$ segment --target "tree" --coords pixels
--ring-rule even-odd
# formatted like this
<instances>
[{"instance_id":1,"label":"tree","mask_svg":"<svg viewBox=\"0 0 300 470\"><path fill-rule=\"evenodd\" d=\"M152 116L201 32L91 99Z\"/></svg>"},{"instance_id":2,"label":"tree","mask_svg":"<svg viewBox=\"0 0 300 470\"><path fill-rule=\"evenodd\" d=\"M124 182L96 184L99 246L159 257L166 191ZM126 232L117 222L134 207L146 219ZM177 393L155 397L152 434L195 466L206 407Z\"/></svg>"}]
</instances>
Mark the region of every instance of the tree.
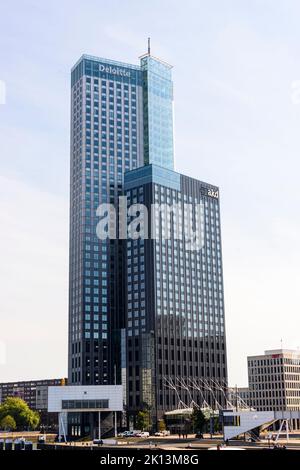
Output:
<instances>
[{"instance_id":1,"label":"tree","mask_svg":"<svg viewBox=\"0 0 300 470\"><path fill-rule=\"evenodd\" d=\"M6 431L13 431L17 428L15 419L11 416L10 415L6 415L1 421L0 424L0 428L1 428Z\"/></svg>"},{"instance_id":2,"label":"tree","mask_svg":"<svg viewBox=\"0 0 300 470\"><path fill-rule=\"evenodd\" d=\"M203 433L204 428L208 421L208 419L205 415L201 409L194 408L192 415L192 421L194 430L196 434L200 434Z\"/></svg>"},{"instance_id":3,"label":"tree","mask_svg":"<svg viewBox=\"0 0 300 470\"><path fill-rule=\"evenodd\" d=\"M142 431L151 429L150 428L150 414L148 410L140 410L137 415L137 419L136 423L139 430L140 429Z\"/></svg>"},{"instance_id":4,"label":"tree","mask_svg":"<svg viewBox=\"0 0 300 470\"><path fill-rule=\"evenodd\" d=\"M25 401L19 398L15 397L8 397L0 406L0 423L5 417L9 416L13 418L16 424L16 428L22 430L30 428L35 430L39 424L40 420L39 414L35 411L31 410Z\"/></svg>"},{"instance_id":5,"label":"tree","mask_svg":"<svg viewBox=\"0 0 300 470\"><path fill-rule=\"evenodd\" d=\"M160 431L161 432L166 430L166 424L164 420L165 419L160 419L158 422L158 431Z\"/></svg>"}]
</instances>

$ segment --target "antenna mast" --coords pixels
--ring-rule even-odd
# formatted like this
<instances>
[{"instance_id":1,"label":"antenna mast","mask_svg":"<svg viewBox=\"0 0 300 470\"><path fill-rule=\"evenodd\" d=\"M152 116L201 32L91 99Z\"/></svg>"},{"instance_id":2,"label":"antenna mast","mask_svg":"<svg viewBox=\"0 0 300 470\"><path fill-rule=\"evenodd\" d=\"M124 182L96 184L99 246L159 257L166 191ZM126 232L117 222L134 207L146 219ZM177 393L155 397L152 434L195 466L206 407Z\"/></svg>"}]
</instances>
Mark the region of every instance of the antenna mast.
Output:
<instances>
[{"instance_id":1,"label":"antenna mast","mask_svg":"<svg viewBox=\"0 0 300 470\"><path fill-rule=\"evenodd\" d=\"M150 37L148 37L148 55L150 56L151 47L150 44Z\"/></svg>"}]
</instances>

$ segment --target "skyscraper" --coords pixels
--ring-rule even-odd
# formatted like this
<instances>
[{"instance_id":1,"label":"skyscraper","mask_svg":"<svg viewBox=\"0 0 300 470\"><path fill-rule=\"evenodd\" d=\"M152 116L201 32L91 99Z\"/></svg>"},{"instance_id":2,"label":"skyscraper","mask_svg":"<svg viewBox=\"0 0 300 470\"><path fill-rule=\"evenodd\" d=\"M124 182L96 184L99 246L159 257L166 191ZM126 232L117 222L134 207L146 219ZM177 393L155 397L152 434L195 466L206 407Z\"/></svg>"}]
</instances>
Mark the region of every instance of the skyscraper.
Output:
<instances>
[{"instance_id":1,"label":"skyscraper","mask_svg":"<svg viewBox=\"0 0 300 470\"><path fill-rule=\"evenodd\" d=\"M198 376L227 380L224 324L223 284L218 188L174 172L173 129L173 87L170 65L152 56L149 52L140 58L140 66L83 55L72 69L71 86L70 268L69 273L69 383L87 385L124 384L127 409L134 414L144 403L151 408L154 421L163 411L178 406L176 394L165 387L165 378L192 378ZM118 197L126 195L128 204L142 201L148 209L155 202L180 205L179 211L184 212L186 202L191 203L195 226L195 212L201 202L203 211L201 215L204 246L193 251L189 249L186 240L178 240L173 233L167 240L165 234L174 215L161 215L161 226L157 230L155 240L131 239L125 241L117 225L115 237L100 239L97 229L100 216L97 208L104 204L113 204L118 215L121 209ZM78 416L72 416L72 427L77 434L88 433L93 425L93 421L83 423Z\"/></svg>"},{"instance_id":2,"label":"skyscraper","mask_svg":"<svg viewBox=\"0 0 300 470\"><path fill-rule=\"evenodd\" d=\"M124 241L117 239L100 241L96 234L96 228L99 218L96 213L99 205L103 203L111 203L118 207L118 198L123 192L124 173L153 161L171 168L173 164L172 82L170 66L147 54L142 57L139 66L83 55L71 70L71 158L70 181L70 246L69 269L69 360L68 375L70 384L106 384L121 383L121 339L124 335L125 320Z\"/></svg>"},{"instance_id":3,"label":"skyscraper","mask_svg":"<svg viewBox=\"0 0 300 470\"><path fill-rule=\"evenodd\" d=\"M154 423L163 416L164 411L178 409L183 401L188 407L192 401L199 404L199 391L190 388L192 381L200 378L224 385L227 381L222 254L219 197L219 188L153 164L125 173L125 192L129 207L135 204L139 212L141 203L147 209L142 218L147 219L146 230L142 237L127 240L127 364L128 411L134 416L141 407L149 408ZM215 398L218 403L225 404L221 391L215 391ZM208 392L204 398L211 408L216 406ZM185 383L186 389L182 394Z\"/></svg>"}]
</instances>

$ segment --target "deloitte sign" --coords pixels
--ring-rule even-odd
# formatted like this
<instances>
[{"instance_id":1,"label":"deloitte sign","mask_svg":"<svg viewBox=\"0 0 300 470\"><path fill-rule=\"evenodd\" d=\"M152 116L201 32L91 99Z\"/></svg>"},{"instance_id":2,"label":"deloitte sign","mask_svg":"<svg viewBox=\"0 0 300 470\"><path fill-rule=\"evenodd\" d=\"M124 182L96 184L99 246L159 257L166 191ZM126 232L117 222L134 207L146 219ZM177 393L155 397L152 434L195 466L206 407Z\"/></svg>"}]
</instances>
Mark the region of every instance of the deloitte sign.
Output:
<instances>
[{"instance_id":1,"label":"deloitte sign","mask_svg":"<svg viewBox=\"0 0 300 470\"><path fill-rule=\"evenodd\" d=\"M99 66L100 72L104 72L109 73L115 75L126 77L130 77L130 71L127 70L119 67L116 67L109 65L100 64L100 68Z\"/></svg>"}]
</instances>

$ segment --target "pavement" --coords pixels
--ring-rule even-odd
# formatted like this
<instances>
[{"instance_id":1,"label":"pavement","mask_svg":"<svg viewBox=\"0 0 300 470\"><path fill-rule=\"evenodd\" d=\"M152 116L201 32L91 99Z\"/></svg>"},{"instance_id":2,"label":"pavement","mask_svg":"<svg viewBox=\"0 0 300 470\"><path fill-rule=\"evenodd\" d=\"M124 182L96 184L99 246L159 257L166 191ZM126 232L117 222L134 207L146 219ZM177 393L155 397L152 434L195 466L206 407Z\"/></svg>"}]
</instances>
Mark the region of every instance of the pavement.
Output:
<instances>
[{"instance_id":1,"label":"pavement","mask_svg":"<svg viewBox=\"0 0 300 470\"><path fill-rule=\"evenodd\" d=\"M105 438L103 448L119 448L135 449L133 448L147 449L178 450L203 450L223 444L223 439L221 435L217 435L210 438L209 434L204 435L204 439L196 439L193 434L184 439L174 435L163 437L152 436L148 438L116 438L118 445L105 444ZM251 450L273 448L275 443L264 439L260 441L253 443L240 440L231 440L229 446L240 447ZM285 445L287 449L300 450L300 436L299 432L289 434L291 439L287 440L285 434L276 442L281 446ZM0 439L15 439L19 437L23 437L27 440L36 441L40 432L18 432L8 433L0 432ZM69 446L81 448L93 446L97 448L99 446L94 446L92 441L86 441L84 442L60 443L55 443L56 446ZM47 435L46 443L53 443L54 435ZM114 440L113 438L107 442Z\"/></svg>"},{"instance_id":2,"label":"pavement","mask_svg":"<svg viewBox=\"0 0 300 470\"><path fill-rule=\"evenodd\" d=\"M193 434L186 439L180 439L176 436L158 437L154 436L146 439L139 439L135 438L131 439L123 439L117 438L118 445L106 445L104 439L104 444L101 448L107 448L142 449L152 449L167 450L171 451L176 450L183 450L187 451L200 450L207 450L208 448L223 444L222 436L213 437L212 439L204 436L204 439L196 439ZM253 443L240 440L231 440L228 447L240 447L249 450L261 450L275 447L274 443L263 440ZM285 445L287 449L296 450L300 450L300 437L296 437L288 440L284 439L280 439L277 441L277 445L281 446ZM93 446L93 441L85 441L87 442L56 443L57 446L71 446L80 448L92 446L97 448L98 446Z\"/></svg>"}]
</instances>

